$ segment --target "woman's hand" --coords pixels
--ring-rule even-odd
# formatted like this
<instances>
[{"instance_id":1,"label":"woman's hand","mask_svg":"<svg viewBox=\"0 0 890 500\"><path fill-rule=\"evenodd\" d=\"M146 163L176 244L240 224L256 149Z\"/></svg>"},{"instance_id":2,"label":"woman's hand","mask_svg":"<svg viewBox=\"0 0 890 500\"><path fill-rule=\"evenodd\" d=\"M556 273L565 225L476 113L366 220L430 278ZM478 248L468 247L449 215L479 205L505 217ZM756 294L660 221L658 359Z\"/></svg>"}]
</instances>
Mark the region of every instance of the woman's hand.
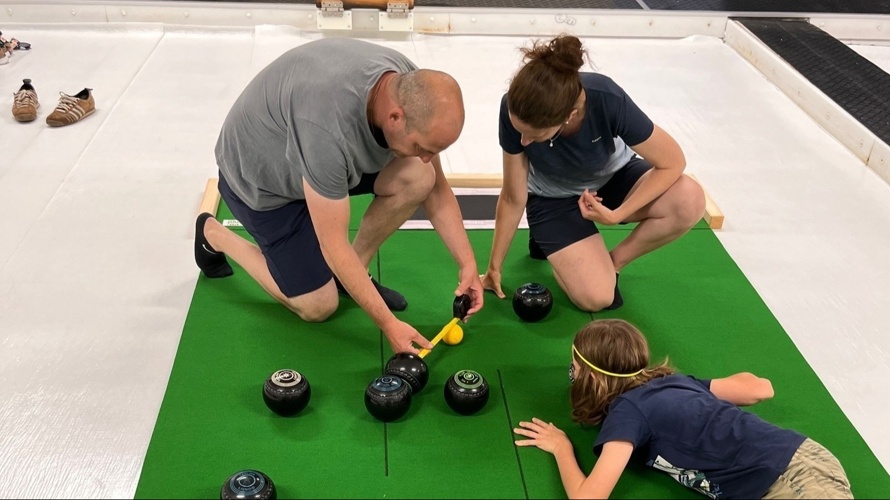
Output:
<instances>
[{"instance_id":1,"label":"woman's hand","mask_svg":"<svg viewBox=\"0 0 890 500\"><path fill-rule=\"evenodd\" d=\"M485 274L481 276L482 285L485 290L491 290L497 295L499 299L504 299L506 296L502 290L501 281L501 272L488 269Z\"/></svg>"},{"instance_id":2,"label":"woman's hand","mask_svg":"<svg viewBox=\"0 0 890 500\"><path fill-rule=\"evenodd\" d=\"M616 212L603 205L601 197L596 196L596 192L592 193L585 189L579 198L578 203L582 217L588 220L605 225L614 225L619 223L623 220L618 216Z\"/></svg>"}]
</instances>

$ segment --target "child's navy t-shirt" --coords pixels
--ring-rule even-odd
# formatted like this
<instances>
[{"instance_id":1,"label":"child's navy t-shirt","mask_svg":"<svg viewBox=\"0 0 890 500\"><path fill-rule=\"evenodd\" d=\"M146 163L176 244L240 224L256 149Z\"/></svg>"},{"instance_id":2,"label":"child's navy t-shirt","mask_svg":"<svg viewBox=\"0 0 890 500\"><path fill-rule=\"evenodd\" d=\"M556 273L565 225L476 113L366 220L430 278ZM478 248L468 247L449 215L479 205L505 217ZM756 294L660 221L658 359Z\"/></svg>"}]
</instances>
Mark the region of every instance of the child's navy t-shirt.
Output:
<instances>
[{"instance_id":1,"label":"child's navy t-shirt","mask_svg":"<svg viewBox=\"0 0 890 500\"><path fill-rule=\"evenodd\" d=\"M797 432L780 428L715 396L710 390L710 380L699 380L691 376L677 374L656 379L624 393L613 401L594 445L594 452L599 455L605 442L620 440L634 443L634 458L643 460L646 465L668 473L680 483L712 498L761 498L785 470L794 454L806 437Z\"/></svg>"}]
</instances>

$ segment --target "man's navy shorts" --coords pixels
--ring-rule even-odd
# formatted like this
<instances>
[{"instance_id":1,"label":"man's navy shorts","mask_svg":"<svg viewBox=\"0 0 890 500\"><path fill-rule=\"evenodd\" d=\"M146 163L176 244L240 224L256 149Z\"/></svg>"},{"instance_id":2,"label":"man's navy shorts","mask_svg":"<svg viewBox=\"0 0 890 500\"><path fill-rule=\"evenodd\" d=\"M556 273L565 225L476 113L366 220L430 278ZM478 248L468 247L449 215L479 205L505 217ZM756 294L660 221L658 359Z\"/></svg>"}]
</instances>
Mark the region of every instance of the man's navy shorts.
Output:
<instances>
[{"instance_id":1,"label":"man's navy shorts","mask_svg":"<svg viewBox=\"0 0 890 500\"><path fill-rule=\"evenodd\" d=\"M221 172L218 181L220 194L232 213L254 239L262 252L274 281L286 297L296 297L319 289L330 281L333 275L323 256L305 200L297 200L275 209L264 211L256 211L247 206L231 189ZM378 173L363 175L358 185L349 191L349 196L373 193L373 189Z\"/></svg>"}]
</instances>

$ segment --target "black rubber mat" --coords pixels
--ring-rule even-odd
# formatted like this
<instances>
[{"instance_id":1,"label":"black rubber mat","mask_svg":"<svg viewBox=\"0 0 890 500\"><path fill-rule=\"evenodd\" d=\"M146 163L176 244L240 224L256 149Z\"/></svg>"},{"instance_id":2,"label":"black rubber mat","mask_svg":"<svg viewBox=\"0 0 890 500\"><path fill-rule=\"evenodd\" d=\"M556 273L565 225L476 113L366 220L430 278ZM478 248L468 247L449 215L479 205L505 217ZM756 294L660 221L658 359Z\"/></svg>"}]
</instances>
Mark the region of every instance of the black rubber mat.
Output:
<instances>
[{"instance_id":1,"label":"black rubber mat","mask_svg":"<svg viewBox=\"0 0 890 500\"><path fill-rule=\"evenodd\" d=\"M890 0L813 0L809 1L795 0L642 0L645 5L654 10L711 11L734 12L777 12L800 13L864 13L885 14L890 13Z\"/></svg>"},{"instance_id":2,"label":"black rubber mat","mask_svg":"<svg viewBox=\"0 0 890 500\"><path fill-rule=\"evenodd\" d=\"M444 0L415 0L415 7L459 7L482 8L524 8L557 9L573 8L584 9L637 9L697 11L739 12L835 13L890 14L890 0L445 0ZM315 4L315 0L196 0L217 2L264 3Z\"/></svg>"},{"instance_id":3,"label":"black rubber mat","mask_svg":"<svg viewBox=\"0 0 890 500\"><path fill-rule=\"evenodd\" d=\"M462 7L485 8L525 8L548 9L564 9L568 8L589 9L643 9L636 0L415 0L415 7ZM315 0L197 0L202 1L251 3L302 4L315 4Z\"/></svg>"},{"instance_id":4,"label":"black rubber mat","mask_svg":"<svg viewBox=\"0 0 890 500\"><path fill-rule=\"evenodd\" d=\"M494 220L498 196L497 194L487 195L481 195L477 194L471 195L462 195L458 194L456 196L464 220ZM428 217L421 206L408 220L428 220Z\"/></svg>"},{"instance_id":5,"label":"black rubber mat","mask_svg":"<svg viewBox=\"0 0 890 500\"><path fill-rule=\"evenodd\" d=\"M556 9L574 8L585 9L641 9L640 4L635 0L415 0L415 7L466 7L489 8L523 8Z\"/></svg>"},{"instance_id":6,"label":"black rubber mat","mask_svg":"<svg viewBox=\"0 0 890 500\"><path fill-rule=\"evenodd\" d=\"M885 142L890 142L890 75L843 43L806 21L797 19L741 18L736 19L824 93Z\"/></svg>"}]
</instances>

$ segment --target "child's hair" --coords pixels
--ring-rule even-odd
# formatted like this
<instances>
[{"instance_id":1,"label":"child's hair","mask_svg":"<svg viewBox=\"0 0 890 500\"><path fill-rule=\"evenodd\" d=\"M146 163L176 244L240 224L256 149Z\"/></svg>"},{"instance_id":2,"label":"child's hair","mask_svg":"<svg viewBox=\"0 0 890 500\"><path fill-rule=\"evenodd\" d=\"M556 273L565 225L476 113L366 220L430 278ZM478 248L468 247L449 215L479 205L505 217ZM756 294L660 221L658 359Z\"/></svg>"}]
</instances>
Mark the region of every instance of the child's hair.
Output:
<instances>
[{"instance_id":1,"label":"child's hair","mask_svg":"<svg viewBox=\"0 0 890 500\"><path fill-rule=\"evenodd\" d=\"M511 113L523 122L534 128L544 128L560 125L569 115L582 89L579 72L584 63L585 51L580 40L574 36L564 34L547 41L534 41L532 47L521 49L526 63L517 73L512 80L507 93L507 106Z\"/></svg>"},{"instance_id":2,"label":"child's hair","mask_svg":"<svg viewBox=\"0 0 890 500\"><path fill-rule=\"evenodd\" d=\"M609 406L615 398L624 392L639 386L653 379L673 374L675 370L669 366L667 358L657 366L649 367L649 349L647 341L641 331L629 322L617 318L591 321L577 333L573 342L573 357L581 368L575 373L571 391L572 419L581 424L595 425L601 423L607 415Z\"/></svg>"}]
</instances>

